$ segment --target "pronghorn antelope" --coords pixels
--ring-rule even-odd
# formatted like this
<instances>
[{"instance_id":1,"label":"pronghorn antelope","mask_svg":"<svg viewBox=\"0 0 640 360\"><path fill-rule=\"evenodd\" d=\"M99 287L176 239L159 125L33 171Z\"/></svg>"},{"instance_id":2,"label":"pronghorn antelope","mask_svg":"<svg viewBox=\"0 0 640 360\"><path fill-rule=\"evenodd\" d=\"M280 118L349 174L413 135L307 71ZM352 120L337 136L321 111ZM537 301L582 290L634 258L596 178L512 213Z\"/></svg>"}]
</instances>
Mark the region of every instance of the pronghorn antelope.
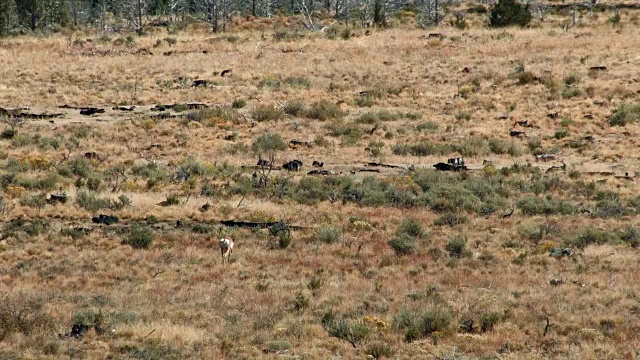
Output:
<instances>
[{"instance_id":1,"label":"pronghorn antelope","mask_svg":"<svg viewBox=\"0 0 640 360\"><path fill-rule=\"evenodd\" d=\"M229 263L229 259L233 249L234 244L233 240L227 237L224 237L219 240L219 244L221 252L222 258L222 262L224 265L225 261L225 257L228 264Z\"/></svg>"}]
</instances>

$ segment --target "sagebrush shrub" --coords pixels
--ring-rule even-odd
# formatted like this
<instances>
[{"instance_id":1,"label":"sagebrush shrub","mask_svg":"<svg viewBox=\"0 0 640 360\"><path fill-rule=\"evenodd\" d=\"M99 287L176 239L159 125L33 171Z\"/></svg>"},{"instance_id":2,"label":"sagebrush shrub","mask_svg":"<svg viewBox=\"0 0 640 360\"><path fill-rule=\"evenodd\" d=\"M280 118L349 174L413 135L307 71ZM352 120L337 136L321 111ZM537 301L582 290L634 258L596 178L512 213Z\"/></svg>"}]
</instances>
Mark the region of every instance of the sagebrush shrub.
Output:
<instances>
[{"instance_id":1,"label":"sagebrush shrub","mask_svg":"<svg viewBox=\"0 0 640 360\"><path fill-rule=\"evenodd\" d=\"M332 226L324 226L317 230L316 234L317 238L320 242L328 244L335 243L339 242L341 237L341 233L340 229Z\"/></svg>"},{"instance_id":2,"label":"sagebrush shrub","mask_svg":"<svg viewBox=\"0 0 640 360\"><path fill-rule=\"evenodd\" d=\"M130 229L129 233L126 238L123 242L137 249L148 249L151 245L155 237L155 233L150 229L146 227L140 225L136 225Z\"/></svg>"},{"instance_id":3,"label":"sagebrush shrub","mask_svg":"<svg viewBox=\"0 0 640 360\"><path fill-rule=\"evenodd\" d=\"M515 0L499 0L497 4L491 10L489 18L491 27L502 27L518 25L519 26L524 26L528 25L532 18L532 16L529 10L529 4L525 5L521 4Z\"/></svg>"}]
</instances>

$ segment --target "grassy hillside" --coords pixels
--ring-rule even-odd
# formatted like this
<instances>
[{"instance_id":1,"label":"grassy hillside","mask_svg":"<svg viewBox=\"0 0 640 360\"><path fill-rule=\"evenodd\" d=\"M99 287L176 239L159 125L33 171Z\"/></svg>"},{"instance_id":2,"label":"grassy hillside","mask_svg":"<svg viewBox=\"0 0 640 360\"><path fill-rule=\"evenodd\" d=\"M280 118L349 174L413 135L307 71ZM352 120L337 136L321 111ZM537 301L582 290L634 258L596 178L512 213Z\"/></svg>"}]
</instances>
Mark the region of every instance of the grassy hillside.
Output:
<instances>
[{"instance_id":1,"label":"grassy hillside","mask_svg":"<svg viewBox=\"0 0 640 360\"><path fill-rule=\"evenodd\" d=\"M170 35L161 29L139 38L76 33L43 38L23 37L0 39L1 174L0 307L0 358L217 359L261 358L540 359L631 359L638 356L640 309L637 266L640 246L638 170L640 33L631 12L622 12L620 26L610 25L607 12L583 17L580 26L565 30L566 17L552 17L529 28L485 29L480 17L468 17L470 28L460 30L447 24L425 32L405 25L386 30L340 29L313 33L297 31L283 19L239 21L229 34L213 35L197 29ZM225 227L220 221L284 222L291 231ZM222 266L217 240L224 234L235 240L231 264ZM431 165L463 156L469 171L437 172ZM79 340L58 337L71 331L72 324L96 325ZM296 158L304 162L301 173L282 170L281 165ZM120 222L110 225L91 223L98 214L117 216ZM323 162L327 176L307 175L313 161ZM274 168L255 166L259 156L273 153ZM79 107L98 107L105 112L81 116ZM66 193L66 203L50 202L51 194ZM156 104L174 104L174 108L157 112ZM560 256L557 249L572 249L572 256ZM194 80L207 80L204 86L193 87ZM371 166L369 161L398 167Z\"/></svg>"}]
</instances>

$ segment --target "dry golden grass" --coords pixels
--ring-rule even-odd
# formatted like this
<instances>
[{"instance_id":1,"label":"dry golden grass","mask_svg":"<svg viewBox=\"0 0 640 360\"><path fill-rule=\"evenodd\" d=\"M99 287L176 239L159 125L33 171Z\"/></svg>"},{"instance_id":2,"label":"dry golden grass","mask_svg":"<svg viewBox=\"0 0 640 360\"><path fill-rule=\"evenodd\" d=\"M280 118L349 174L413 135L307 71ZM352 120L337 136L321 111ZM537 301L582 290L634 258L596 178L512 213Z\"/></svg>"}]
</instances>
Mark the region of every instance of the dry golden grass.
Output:
<instances>
[{"instance_id":1,"label":"dry golden grass","mask_svg":"<svg viewBox=\"0 0 640 360\"><path fill-rule=\"evenodd\" d=\"M552 259L546 251L590 226L613 231L637 222L638 215L601 219L580 215L527 216L518 211L510 218L467 214L469 222L452 227L431 225L441 215L425 207L370 207L338 202L303 205L287 197L199 196L203 184L234 184L234 175L205 175L179 184L167 180L148 190L146 180L130 174L118 192L110 192L111 183L105 179L97 196L114 198L123 193L133 204L120 210L88 212L73 202L79 193L73 177L64 177L54 190L65 191L72 201L38 208L20 205L21 197L45 192L10 186L3 188L5 234L10 220L44 218L50 225L41 234L6 236L0 242L0 293L21 293L41 300L53 323L27 334L13 333L0 343L0 352L23 358L273 358L280 354L307 359L365 358L367 346L380 341L394 349L393 358L633 359L639 352L638 250L622 244L589 245L573 259ZM198 31L175 35L177 45L152 46L169 35L159 32L138 39L132 49L93 42L77 48L65 37L3 39L0 43L0 108L31 107L32 112L65 112L64 119L30 120L17 127L18 133L59 139L60 148L1 140L3 162L16 158L36 169L18 175L39 178L90 150L106 156L105 161L91 161L93 169L101 173L115 165L136 166L155 162L172 170L190 155L212 170L226 163L237 167L234 172L252 174L238 166L256 163L250 149L254 138L270 130L286 139L312 140L322 134L329 145L288 149L278 156L278 164L299 157L308 169L313 160L325 161L325 167L362 180L363 174L348 171L372 161L428 167L448 156L404 156L392 154L392 145L425 141L463 143L473 138L508 140L515 121L528 120L538 127L523 129L545 149L557 151L559 161L536 164L525 139L514 139L523 151L516 156L486 152L466 156L467 163L478 167L488 158L499 168L529 162L546 169L562 160L586 182L607 178L597 189L615 191L628 199L637 195L637 182L591 172L635 172L640 163L634 152L640 133L638 124L610 128L605 119L623 102L638 102L640 30L632 26L609 28L601 17L564 33L557 18L532 29L489 30L475 27L462 32L446 26L436 30L446 35L444 40L429 39L424 31L401 29L375 31L368 37L359 29L351 40L327 40L320 32L292 41L274 41L270 32L237 30L287 25L287 18L234 23L236 41ZM447 331L407 344L401 330L374 327L362 347L328 335L320 320L329 309L354 321L374 318L390 324L403 309L424 311L435 306L448 307L453 320ZM304 229L294 230L292 246L278 250L266 231L226 229L236 243L230 266L221 266L215 230L205 234L192 231L191 225L229 219L259 221L283 219ZM239 99L248 101L237 120L211 119L203 124L179 119L150 120L150 105L195 102L226 106ZM254 122L250 114L257 105L275 106L295 99L309 104L326 99L348 113L343 120L319 121L297 116L276 122ZM421 118L384 121L373 135L365 132L354 146L328 134L327 125L352 122L368 111L419 113ZM405 218L416 218L428 233L413 255L397 256L387 243ZM123 236L117 229L152 216L158 218L153 245L145 251L121 244ZM114 332L88 334L83 340L59 339L56 334L69 332L75 315L101 312ZM90 106L139 105L136 116L111 111L91 118L55 108L63 104ZM490 331L467 334L457 329L461 320L479 319L490 312L503 316ZM536 245L518 233L524 225L556 223L561 230ZM568 99L550 89L571 74L578 74L581 94ZM465 234L470 257L450 259L444 247L455 234ZM331 245L317 242L314 231L327 223L342 229L342 240ZM545 81L520 86L512 75L518 63ZM360 91L392 90L368 108L356 106ZM377 176L400 187L411 187L411 176L385 169ZM90 217L101 212L118 215L122 224L110 227L90 225ZM71 226L93 227L92 233L75 240L59 232ZM349 218L358 216L374 225L376 232L352 230ZM178 78L214 80L215 84L206 88L183 87ZM590 134L597 140L582 150L565 144ZM159 206L171 193L183 195L179 206ZM307 79L311 86L294 87L285 82L292 77ZM415 128L428 120L439 125L436 131L419 131ZM374 156L368 148L371 141L383 142L382 153ZM280 88L259 86L264 79L280 80ZM594 75L588 67L605 64L609 71ZM569 138L555 139L556 130L568 129ZM543 336L546 315L555 325ZM575 186L565 173L558 174L567 187ZM573 193L567 188L554 193L570 199ZM154 55L133 55L138 48L149 49ZM231 77L217 76L222 69L234 69ZM209 212L198 211L206 201L213 206ZM183 228L174 227L176 218L186 222ZM237 131L235 142L222 138ZM549 285L552 279L563 279L560 286ZM112 55L90 55L112 49ZM289 176L294 183L305 175ZM513 240L521 247L504 246ZM546 117L556 111L559 119Z\"/></svg>"}]
</instances>

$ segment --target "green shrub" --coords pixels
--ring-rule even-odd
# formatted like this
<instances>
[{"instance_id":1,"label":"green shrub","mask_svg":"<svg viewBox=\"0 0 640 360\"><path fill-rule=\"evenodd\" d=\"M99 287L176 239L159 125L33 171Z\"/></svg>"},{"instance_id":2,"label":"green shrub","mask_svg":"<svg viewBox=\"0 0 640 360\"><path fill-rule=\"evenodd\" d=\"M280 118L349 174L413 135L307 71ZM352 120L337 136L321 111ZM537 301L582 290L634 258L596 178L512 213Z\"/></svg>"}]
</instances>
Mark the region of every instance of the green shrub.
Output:
<instances>
[{"instance_id":1,"label":"green shrub","mask_svg":"<svg viewBox=\"0 0 640 360\"><path fill-rule=\"evenodd\" d=\"M284 82L290 86L295 87L303 88L307 88L307 89L311 87L311 80L308 79L304 77L289 77L284 80Z\"/></svg>"},{"instance_id":2,"label":"green shrub","mask_svg":"<svg viewBox=\"0 0 640 360\"><path fill-rule=\"evenodd\" d=\"M280 249L284 249L288 248L291 244L292 242L292 238L290 234L291 233L279 233L276 237L278 246Z\"/></svg>"},{"instance_id":3,"label":"green shrub","mask_svg":"<svg viewBox=\"0 0 640 360\"><path fill-rule=\"evenodd\" d=\"M502 320L502 315L500 313L494 312L486 312L488 313L483 313L480 318L480 323L481 331L484 332L491 331L495 325L496 324L500 321Z\"/></svg>"},{"instance_id":4,"label":"green shrub","mask_svg":"<svg viewBox=\"0 0 640 360\"><path fill-rule=\"evenodd\" d=\"M266 77L260 81L258 85L259 88L279 89L281 85L280 80L274 77Z\"/></svg>"},{"instance_id":5,"label":"green shrub","mask_svg":"<svg viewBox=\"0 0 640 360\"><path fill-rule=\"evenodd\" d=\"M295 32L292 32L284 30L278 30L274 32L273 36L273 40L277 42L284 41L291 41L299 39L303 37L303 35L299 33Z\"/></svg>"},{"instance_id":6,"label":"green shrub","mask_svg":"<svg viewBox=\"0 0 640 360\"><path fill-rule=\"evenodd\" d=\"M343 145L346 146L352 146L358 143L361 139L363 135L363 131L357 124L351 123L334 123L328 126L330 136L340 137Z\"/></svg>"},{"instance_id":7,"label":"green shrub","mask_svg":"<svg viewBox=\"0 0 640 360\"><path fill-rule=\"evenodd\" d=\"M637 226L629 225L622 230L619 236L622 241L630 245L635 248L640 247L640 230Z\"/></svg>"},{"instance_id":8,"label":"green shrub","mask_svg":"<svg viewBox=\"0 0 640 360\"><path fill-rule=\"evenodd\" d=\"M285 222L281 220L275 224L270 227L269 230L270 234L276 238L278 248L282 249L286 249L291 245L292 241L291 232L289 227Z\"/></svg>"},{"instance_id":9,"label":"green shrub","mask_svg":"<svg viewBox=\"0 0 640 360\"><path fill-rule=\"evenodd\" d=\"M455 214L456 213L445 213L438 218L434 221L434 225L439 226L444 226L446 225L451 226L455 226L463 224L469 222L469 220L467 216Z\"/></svg>"},{"instance_id":10,"label":"green shrub","mask_svg":"<svg viewBox=\"0 0 640 360\"><path fill-rule=\"evenodd\" d=\"M390 240L388 244L390 245L397 255L402 256L400 255L405 255L414 254L416 247L416 239L406 234L403 234Z\"/></svg>"},{"instance_id":11,"label":"green shrub","mask_svg":"<svg viewBox=\"0 0 640 360\"><path fill-rule=\"evenodd\" d=\"M439 126L438 124L430 121L429 121L422 123L417 126L417 130L420 131L434 132L438 130Z\"/></svg>"},{"instance_id":12,"label":"green shrub","mask_svg":"<svg viewBox=\"0 0 640 360\"><path fill-rule=\"evenodd\" d=\"M339 315L337 315L332 312L328 312L323 315L322 322L323 326L330 336L336 337L347 341L355 347L360 345L369 337L371 330L367 324L360 321L356 321L352 322Z\"/></svg>"},{"instance_id":13,"label":"green shrub","mask_svg":"<svg viewBox=\"0 0 640 360\"><path fill-rule=\"evenodd\" d=\"M468 8L467 7L467 12L473 14L486 14L488 11L487 7L485 5L481 4L470 4Z\"/></svg>"},{"instance_id":14,"label":"green shrub","mask_svg":"<svg viewBox=\"0 0 640 360\"><path fill-rule=\"evenodd\" d=\"M489 145L487 141L483 138L479 136L473 136L468 139L454 146L455 150L461 155L465 157L471 157L481 155L485 155L489 153Z\"/></svg>"},{"instance_id":15,"label":"green shrub","mask_svg":"<svg viewBox=\"0 0 640 360\"><path fill-rule=\"evenodd\" d=\"M163 343L160 339L149 339L142 343L131 345L128 344L119 349L119 352L132 359L156 360L157 359L176 360L185 358L181 355L179 350L171 345Z\"/></svg>"},{"instance_id":16,"label":"green shrub","mask_svg":"<svg viewBox=\"0 0 640 360\"><path fill-rule=\"evenodd\" d=\"M321 135L316 135L316 136L313 141L314 144L321 147L329 147L331 144L326 138Z\"/></svg>"},{"instance_id":17,"label":"green shrub","mask_svg":"<svg viewBox=\"0 0 640 360\"><path fill-rule=\"evenodd\" d=\"M589 245L596 244L602 244L619 241L617 234L602 230L591 227L587 227L573 239L569 240L567 244L582 249Z\"/></svg>"},{"instance_id":18,"label":"green shrub","mask_svg":"<svg viewBox=\"0 0 640 360\"><path fill-rule=\"evenodd\" d=\"M615 218L630 214L630 212L619 199L602 199L597 202L595 208L595 216L603 218Z\"/></svg>"},{"instance_id":19,"label":"green shrub","mask_svg":"<svg viewBox=\"0 0 640 360\"><path fill-rule=\"evenodd\" d=\"M155 235L153 231L147 227L139 225L136 225L131 228L127 237L123 242L123 243L131 246L136 249L148 249L151 245L155 237Z\"/></svg>"},{"instance_id":20,"label":"green shrub","mask_svg":"<svg viewBox=\"0 0 640 360\"><path fill-rule=\"evenodd\" d=\"M395 353L394 349L386 343L379 341L373 342L366 347L365 352L366 355L372 357L373 359L377 359L388 358L392 357Z\"/></svg>"},{"instance_id":21,"label":"green shrub","mask_svg":"<svg viewBox=\"0 0 640 360\"><path fill-rule=\"evenodd\" d=\"M235 109L240 109L245 107L247 103L246 102L244 99L237 99L232 102L232 108Z\"/></svg>"},{"instance_id":22,"label":"green shrub","mask_svg":"<svg viewBox=\"0 0 640 360\"><path fill-rule=\"evenodd\" d=\"M309 298L305 296L302 292L298 291L293 302L294 311L295 310L299 312L302 311L308 307L309 305Z\"/></svg>"},{"instance_id":23,"label":"green shrub","mask_svg":"<svg viewBox=\"0 0 640 360\"><path fill-rule=\"evenodd\" d=\"M558 140L569 136L569 132L570 131L562 129L564 130L557 130L554 135L555 138L558 139Z\"/></svg>"},{"instance_id":24,"label":"green shrub","mask_svg":"<svg viewBox=\"0 0 640 360\"><path fill-rule=\"evenodd\" d=\"M457 258L461 258L469 255L469 253L466 249L466 243L467 241L465 237L461 235L455 235L449 240L445 247L445 249L451 257Z\"/></svg>"},{"instance_id":25,"label":"green shrub","mask_svg":"<svg viewBox=\"0 0 640 360\"><path fill-rule=\"evenodd\" d=\"M368 95L359 95L359 96L355 98L355 102L356 106L361 107L369 107L373 106L374 102L374 98Z\"/></svg>"},{"instance_id":26,"label":"green shrub","mask_svg":"<svg viewBox=\"0 0 640 360\"><path fill-rule=\"evenodd\" d=\"M609 117L608 121L609 125L614 126L624 126L630 123L640 120L640 104L621 104L615 112Z\"/></svg>"},{"instance_id":27,"label":"green shrub","mask_svg":"<svg viewBox=\"0 0 640 360\"><path fill-rule=\"evenodd\" d=\"M340 36L343 40L348 40L351 38L352 34L350 29L349 28L345 28L341 31Z\"/></svg>"},{"instance_id":28,"label":"green shrub","mask_svg":"<svg viewBox=\"0 0 640 360\"><path fill-rule=\"evenodd\" d=\"M303 114L306 108L305 104L301 101L289 101L284 104L284 113L293 116L298 116Z\"/></svg>"},{"instance_id":29,"label":"green shrub","mask_svg":"<svg viewBox=\"0 0 640 360\"><path fill-rule=\"evenodd\" d=\"M62 236L66 236L72 238L73 240L77 240L85 236L86 235L86 231L80 228L79 228L67 227L69 228L64 228L60 230L60 235Z\"/></svg>"},{"instance_id":30,"label":"green shrub","mask_svg":"<svg viewBox=\"0 0 640 360\"><path fill-rule=\"evenodd\" d=\"M583 93L582 92L578 87L570 87L568 86L564 88L562 92L562 97L565 98L571 98L579 96Z\"/></svg>"},{"instance_id":31,"label":"green shrub","mask_svg":"<svg viewBox=\"0 0 640 360\"><path fill-rule=\"evenodd\" d=\"M523 150L517 142L513 141L506 141L496 138L492 138L488 143L489 149L492 153L500 155L504 154L508 154L515 157L523 155Z\"/></svg>"},{"instance_id":32,"label":"green shrub","mask_svg":"<svg viewBox=\"0 0 640 360\"><path fill-rule=\"evenodd\" d=\"M331 226L324 226L319 228L316 234L317 239L321 242L326 244L330 244L339 242L341 237L341 231L339 228Z\"/></svg>"},{"instance_id":33,"label":"green shrub","mask_svg":"<svg viewBox=\"0 0 640 360\"><path fill-rule=\"evenodd\" d=\"M440 212L444 212L477 211L481 208L482 200L471 191L458 184L441 183L432 185L424 198L425 202L433 211Z\"/></svg>"},{"instance_id":34,"label":"green shrub","mask_svg":"<svg viewBox=\"0 0 640 360\"><path fill-rule=\"evenodd\" d=\"M518 74L518 84L521 85L525 85L530 84L534 82L536 77L535 76L532 72L528 71L525 71Z\"/></svg>"},{"instance_id":35,"label":"green shrub","mask_svg":"<svg viewBox=\"0 0 640 360\"><path fill-rule=\"evenodd\" d=\"M46 204L47 203L46 199L46 195L44 194L30 195L26 194L22 196L21 196L19 200L19 204L22 206L30 207L31 208L35 208L39 210L43 208Z\"/></svg>"},{"instance_id":36,"label":"green shrub","mask_svg":"<svg viewBox=\"0 0 640 360\"><path fill-rule=\"evenodd\" d=\"M236 121L239 115L237 111L233 107L225 106L216 106L212 107L196 110L192 111L186 114L186 119L193 121L202 123L208 120L215 119L221 119L225 121L231 122Z\"/></svg>"},{"instance_id":37,"label":"green shrub","mask_svg":"<svg viewBox=\"0 0 640 360\"><path fill-rule=\"evenodd\" d=\"M452 321L452 316L448 309L441 307L437 307L423 312L402 311L394 317L393 323L395 330L404 331L404 337L406 342L412 342L431 335L436 332L442 333L447 331Z\"/></svg>"},{"instance_id":38,"label":"green shrub","mask_svg":"<svg viewBox=\"0 0 640 360\"><path fill-rule=\"evenodd\" d=\"M89 192L83 191L79 191L76 197L76 203L81 207L91 212L95 212L102 209L120 210L127 206L131 204L129 198L125 195L121 195L118 200L114 200L109 198L101 198L96 195Z\"/></svg>"},{"instance_id":39,"label":"green shrub","mask_svg":"<svg viewBox=\"0 0 640 360\"><path fill-rule=\"evenodd\" d=\"M532 16L529 10L529 5L523 5L515 0L499 0L497 4L493 8L490 13L490 27L503 27L516 25L524 27L524 26L528 25L532 18Z\"/></svg>"},{"instance_id":40,"label":"green shrub","mask_svg":"<svg viewBox=\"0 0 640 360\"><path fill-rule=\"evenodd\" d=\"M166 199L160 202L159 205L164 207L168 206L172 206L179 205L180 203L180 196L181 195L173 193L175 194L171 194L167 195Z\"/></svg>"},{"instance_id":41,"label":"green shrub","mask_svg":"<svg viewBox=\"0 0 640 360\"><path fill-rule=\"evenodd\" d=\"M615 26L619 25L621 20L621 16L619 11L616 11L613 15L608 18L608 23L614 26Z\"/></svg>"},{"instance_id":42,"label":"green shrub","mask_svg":"<svg viewBox=\"0 0 640 360\"><path fill-rule=\"evenodd\" d=\"M81 178L86 178L93 173L91 162L83 157L75 157L70 161L69 166L73 174Z\"/></svg>"},{"instance_id":43,"label":"green shrub","mask_svg":"<svg viewBox=\"0 0 640 360\"><path fill-rule=\"evenodd\" d=\"M267 156L271 153L284 150L287 148L287 144L285 142L282 138L280 134L276 133L267 132L257 137L254 141L252 145L252 150L258 155L265 155Z\"/></svg>"},{"instance_id":44,"label":"green shrub","mask_svg":"<svg viewBox=\"0 0 640 360\"><path fill-rule=\"evenodd\" d=\"M84 309L75 313L72 320L74 324L79 324L92 326L105 327L105 319L104 315L101 311L97 311L93 309Z\"/></svg>"},{"instance_id":45,"label":"green shrub","mask_svg":"<svg viewBox=\"0 0 640 360\"><path fill-rule=\"evenodd\" d=\"M21 219L16 219L11 221L5 226L4 231L6 237L16 237L17 233L21 231L30 236L36 236L46 233L50 227L49 221L44 218L35 218L30 221L28 221Z\"/></svg>"},{"instance_id":46,"label":"green shrub","mask_svg":"<svg viewBox=\"0 0 640 360\"><path fill-rule=\"evenodd\" d=\"M267 342L266 347L269 352L276 353L282 352L287 350L291 348L291 344L288 341L284 340L274 340L276 341L271 341Z\"/></svg>"},{"instance_id":47,"label":"green shrub","mask_svg":"<svg viewBox=\"0 0 640 360\"><path fill-rule=\"evenodd\" d=\"M53 320L47 313L45 309L45 300L26 293L16 293L6 291L0 298L0 337L0 341L4 340L9 336L18 333L28 336L38 331L51 329L53 325Z\"/></svg>"},{"instance_id":48,"label":"green shrub","mask_svg":"<svg viewBox=\"0 0 640 360\"><path fill-rule=\"evenodd\" d=\"M260 122L267 121L274 121L283 120L285 113L280 109L274 108L273 106L265 105L259 105L254 108L252 112L252 118L256 121Z\"/></svg>"},{"instance_id":49,"label":"green shrub","mask_svg":"<svg viewBox=\"0 0 640 360\"><path fill-rule=\"evenodd\" d=\"M576 213L576 206L568 202L561 200L555 200L550 198L532 197L525 197L517 201L517 207L526 215L571 215Z\"/></svg>"},{"instance_id":50,"label":"green shrub","mask_svg":"<svg viewBox=\"0 0 640 360\"><path fill-rule=\"evenodd\" d=\"M564 82L566 86L574 85L578 84L580 81L580 76L579 74L575 72L572 72L564 78Z\"/></svg>"},{"instance_id":51,"label":"green shrub","mask_svg":"<svg viewBox=\"0 0 640 360\"><path fill-rule=\"evenodd\" d=\"M461 111L460 111L455 114L455 119L460 121L461 120L467 121L471 120L471 114L467 112Z\"/></svg>"},{"instance_id":52,"label":"green shrub","mask_svg":"<svg viewBox=\"0 0 640 360\"><path fill-rule=\"evenodd\" d=\"M402 116L398 113L394 113L384 110L376 112L368 112L360 116L356 121L357 123L364 124L374 124L380 121L394 121L399 120Z\"/></svg>"},{"instance_id":53,"label":"green shrub","mask_svg":"<svg viewBox=\"0 0 640 360\"><path fill-rule=\"evenodd\" d=\"M371 155L374 156L379 156L381 155L385 145L384 142L378 141L370 141L368 147Z\"/></svg>"},{"instance_id":54,"label":"green shrub","mask_svg":"<svg viewBox=\"0 0 640 360\"><path fill-rule=\"evenodd\" d=\"M326 100L322 100L312 104L306 112L307 117L318 120L323 121L331 119L340 119L347 114L341 110L339 106L330 102Z\"/></svg>"},{"instance_id":55,"label":"green shrub","mask_svg":"<svg viewBox=\"0 0 640 360\"><path fill-rule=\"evenodd\" d=\"M422 237L425 233L420 222L416 219L410 218L405 218L399 226L396 232L398 236L406 235L415 238Z\"/></svg>"},{"instance_id":56,"label":"green shrub","mask_svg":"<svg viewBox=\"0 0 640 360\"><path fill-rule=\"evenodd\" d=\"M8 127L10 128L5 128L0 134L0 138L3 139L12 139L17 134L17 130L13 127Z\"/></svg>"},{"instance_id":57,"label":"green shrub","mask_svg":"<svg viewBox=\"0 0 640 360\"><path fill-rule=\"evenodd\" d=\"M467 21L466 23L465 17L463 12L455 12L454 14L454 18L450 22L451 25L460 30L465 30L468 26Z\"/></svg>"},{"instance_id":58,"label":"green shrub","mask_svg":"<svg viewBox=\"0 0 640 360\"><path fill-rule=\"evenodd\" d=\"M339 32L339 28L337 27L331 26L333 27L329 27L326 32L326 37L331 40L336 40L338 36Z\"/></svg>"}]
</instances>

